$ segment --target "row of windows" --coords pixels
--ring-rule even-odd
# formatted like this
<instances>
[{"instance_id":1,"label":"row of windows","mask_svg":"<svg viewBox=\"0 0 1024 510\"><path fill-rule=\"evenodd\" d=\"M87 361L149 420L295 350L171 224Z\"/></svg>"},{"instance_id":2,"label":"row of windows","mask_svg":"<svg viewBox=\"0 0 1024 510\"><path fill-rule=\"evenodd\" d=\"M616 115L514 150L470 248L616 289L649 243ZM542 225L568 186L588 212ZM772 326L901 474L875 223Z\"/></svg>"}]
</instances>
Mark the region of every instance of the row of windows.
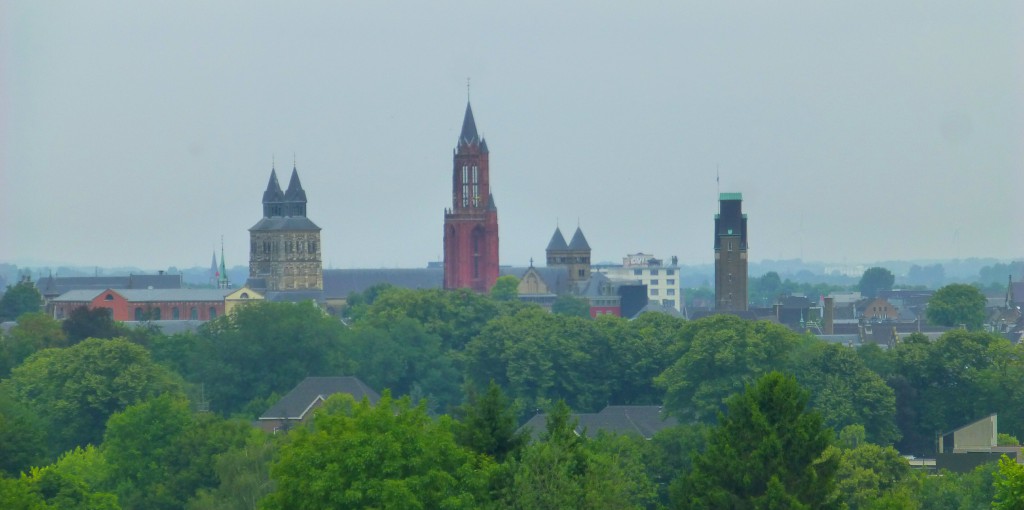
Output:
<instances>
[{"instance_id":1,"label":"row of windows","mask_svg":"<svg viewBox=\"0 0 1024 510\"><path fill-rule=\"evenodd\" d=\"M660 269L650 269L650 275L654 276L659 275ZM666 269L665 272L666 275L670 276L674 275L675 271L674 269ZM644 270L642 269L634 269L634 275L642 275Z\"/></svg>"},{"instance_id":2,"label":"row of windows","mask_svg":"<svg viewBox=\"0 0 1024 510\"><path fill-rule=\"evenodd\" d=\"M303 253L303 247L306 253L316 253L317 245L316 241L289 241L284 241L284 249L285 253ZM251 254L256 255L259 248L261 254L269 254L278 252L279 248L279 243L275 241L263 241L261 244L254 241L251 244Z\"/></svg>"},{"instance_id":3,"label":"row of windows","mask_svg":"<svg viewBox=\"0 0 1024 510\"><path fill-rule=\"evenodd\" d=\"M650 296L658 296L659 294L659 289L650 289L649 292ZM675 289L669 288L671 289L666 289L666 295L673 296L675 295Z\"/></svg>"},{"instance_id":4,"label":"row of windows","mask_svg":"<svg viewBox=\"0 0 1024 510\"><path fill-rule=\"evenodd\" d=\"M134 318L136 321L155 320L155 321L162 320L162 310L159 308L146 309L142 307L136 307L134 311ZM171 309L171 320L181 320L181 315L178 306ZM199 320L199 315L197 307L191 307L189 313L189 320ZM209 319L215 319L217 315L217 311L215 307L209 307Z\"/></svg>"},{"instance_id":5,"label":"row of windows","mask_svg":"<svg viewBox=\"0 0 1024 510\"><path fill-rule=\"evenodd\" d=\"M660 281L656 279L653 279L649 281L648 285L653 286L658 286ZM670 286L675 285L675 279L665 279L665 284Z\"/></svg>"}]
</instances>

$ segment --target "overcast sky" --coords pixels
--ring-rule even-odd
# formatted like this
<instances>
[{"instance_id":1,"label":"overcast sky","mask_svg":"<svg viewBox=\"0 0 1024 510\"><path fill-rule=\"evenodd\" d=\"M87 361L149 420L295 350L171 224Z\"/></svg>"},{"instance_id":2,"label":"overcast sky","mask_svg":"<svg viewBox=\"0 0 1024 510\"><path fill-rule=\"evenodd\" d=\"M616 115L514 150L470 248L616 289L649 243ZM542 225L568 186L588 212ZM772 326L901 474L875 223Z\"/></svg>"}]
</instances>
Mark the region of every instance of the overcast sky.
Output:
<instances>
[{"instance_id":1,"label":"overcast sky","mask_svg":"<svg viewBox=\"0 0 1024 510\"><path fill-rule=\"evenodd\" d=\"M491 150L491 185L499 211L501 264L542 264L545 248L557 224L568 237L579 223L600 262L640 251L690 264L711 263L717 192L742 192L753 260L791 258L854 264L881 260L1024 256L1024 2L686 2L254 2L250 1L78 2L0 0L0 260L19 264L128 265L149 269L206 265L223 235L228 266L248 263L248 229L258 221L273 157L284 185L294 157L308 197L308 216L322 228L324 267L420 267L441 257L443 213L451 204L452 153L462 122L469 76L475 119Z\"/></svg>"}]
</instances>

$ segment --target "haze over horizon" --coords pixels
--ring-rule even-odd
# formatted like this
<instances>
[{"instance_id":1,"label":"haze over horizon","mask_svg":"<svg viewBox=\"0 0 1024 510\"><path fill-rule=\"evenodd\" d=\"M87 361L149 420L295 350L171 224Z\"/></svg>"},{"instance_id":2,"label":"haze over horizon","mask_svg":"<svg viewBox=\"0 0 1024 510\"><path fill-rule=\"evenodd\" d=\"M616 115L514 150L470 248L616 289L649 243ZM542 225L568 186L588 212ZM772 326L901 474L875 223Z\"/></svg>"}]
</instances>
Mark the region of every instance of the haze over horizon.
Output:
<instances>
[{"instance_id":1,"label":"haze over horizon","mask_svg":"<svg viewBox=\"0 0 1024 510\"><path fill-rule=\"evenodd\" d=\"M644 252L689 265L713 263L712 230L718 192L742 192L749 220L751 261L790 259L854 264L888 260L1019 259L1024 255L1019 199L1024 183L1024 6L1021 2L823 5L803 1L755 5L716 2L564 3L393 5L317 2L281 5L268 2L87 3L0 0L0 263L151 268L207 266L223 235L228 266L248 263L248 229L260 219L262 197L274 158L279 177L286 182L294 159L308 197L308 216L322 228L323 267L420 267L441 257L443 209L451 206L452 153L465 110L468 76L476 122L491 151L491 183L499 213L502 265L543 264L545 248L557 224L568 237L580 224L598 261L616 261L628 253Z\"/></svg>"}]
</instances>

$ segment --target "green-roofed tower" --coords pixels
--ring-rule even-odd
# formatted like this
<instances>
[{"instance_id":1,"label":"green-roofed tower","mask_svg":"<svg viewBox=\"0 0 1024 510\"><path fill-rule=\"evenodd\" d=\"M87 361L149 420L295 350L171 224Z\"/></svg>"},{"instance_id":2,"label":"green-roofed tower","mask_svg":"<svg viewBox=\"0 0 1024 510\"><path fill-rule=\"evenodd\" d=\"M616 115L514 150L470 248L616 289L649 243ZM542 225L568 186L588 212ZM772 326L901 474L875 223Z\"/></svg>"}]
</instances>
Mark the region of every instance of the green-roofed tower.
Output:
<instances>
[{"instance_id":1,"label":"green-roofed tower","mask_svg":"<svg viewBox=\"0 0 1024 510\"><path fill-rule=\"evenodd\" d=\"M738 193L721 193L719 199L720 211L715 217L714 249L715 253L715 295L716 311L746 311L748 307L748 266L747 217L742 212L742 195Z\"/></svg>"}]
</instances>

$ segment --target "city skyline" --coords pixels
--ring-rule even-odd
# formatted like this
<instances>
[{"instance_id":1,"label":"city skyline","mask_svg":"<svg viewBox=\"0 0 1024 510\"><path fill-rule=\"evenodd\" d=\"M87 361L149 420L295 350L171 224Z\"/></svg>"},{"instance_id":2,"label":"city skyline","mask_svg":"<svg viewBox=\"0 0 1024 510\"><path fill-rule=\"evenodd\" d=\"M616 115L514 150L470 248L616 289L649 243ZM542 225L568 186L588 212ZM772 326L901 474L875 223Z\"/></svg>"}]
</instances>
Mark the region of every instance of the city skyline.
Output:
<instances>
[{"instance_id":1,"label":"city skyline","mask_svg":"<svg viewBox=\"0 0 1024 510\"><path fill-rule=\"evenodd\" d=\"M280 176L296 164L308 196L308 217L323 229L323 267L419 267L442 258L444 209L451 204L451 160L467 99L467 76L476 122L492 153L491 181L499 211L501 265L524 265L543 258L553 229L582 227L599 263L641 251L692 266L713 263L712 233L719 192L740 192L750 221L750 261L789 259L855 264L886 260L932 260L983 257L1011 260L1024 256L1024 239L1014 221L1024 180L1024 29L1019 24L1024 8L1016 3L826 6L793 2L770 6L658 3L637 7L572 3L554 6L376 6L311 2L293 6L187 2L172 6L3 1L0 40L0 261L19 264L157 268L205 266L223 235L229 267L248 261L248 228L260 219L261 196L274 159Z\"/></svg>"}]
</instances>

